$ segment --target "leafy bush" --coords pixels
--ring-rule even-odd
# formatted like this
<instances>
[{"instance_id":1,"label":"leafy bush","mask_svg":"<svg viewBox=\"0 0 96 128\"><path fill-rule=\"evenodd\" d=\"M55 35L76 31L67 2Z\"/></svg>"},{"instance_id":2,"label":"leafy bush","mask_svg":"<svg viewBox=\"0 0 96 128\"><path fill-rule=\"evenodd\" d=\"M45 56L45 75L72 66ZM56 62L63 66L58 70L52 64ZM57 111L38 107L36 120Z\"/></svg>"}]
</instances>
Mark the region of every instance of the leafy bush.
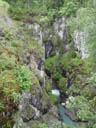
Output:
<instances>
[{"instance_id":1,"label":"leafy bush","mask_svg":"<svg viewBox=\"0 0 96 128\"><path fill-rule=\"evenodd\" d=\"M41 23L46 22L48 22L49 21L47 16L42 16L40 19L40 21Z\"/></svg>"},{"instance_id":2,"label":"leafy bush","mask_svg":"<svg viewBox=\"0 0 96 128\"><path fill-rule=\"evenodd\" d=\"M55 96L50 92L49 95L50 100L51 104L56 104L58 101L57 97Z\"/></svg>"},{"instance_id":3,"label":"leafy bush","mask_svg":"<svg viewBox=\"0 0 96 128\"><path fill-rule=\"evenodd\" d=\"M49 128L47 124L41 123L40 125L39 123L39 128Z\"/></svg>"},{"instance_id":4,"label":"leafy bush","mask_svg":"<svg viewBox=\"0 0 96 128\"><path fill-rule=\"evenodd\" d=\"M48 79L47 77L46 80L46 84L45 82L46 86L45 88L47 93L51 92L52 88L52 86L49 80Z\"/></svg>"},{"instance_id":5,"label":"leafy bush","mask_svg":"<svg viewBox=\"0 0 96 128\"><path fill-rule=\"evenodd\" d=\"M88 80L92 85L92 86L96 86L96 72L92 72L91 75L90 79L89 77Z\"/></svg>"},{"instance_id":6,"label":"leafy bush","mask_svg":"<svg viewBox=\"0 0 96 128\"><path fill-rule=\"evenodd\" d=\"M58 58L58 56L56 56L46 59L45 64L45 70L51 73L57 72L56 71L56 62Z\"/></svg>"},{"instance_id":7,"label":"leafy bush","mask_svg":"<svg viewBox=\"0 0 96 128\"><path fill-rule=\"evenodd\" d=\"M78 118L84 121L85 119L85 121L89 119L90 119L91 115L92 117L92 112L90 111L90 107L91 107L89 103L85 97L81 96L78 96L74 97L73 103L72 100L71 102L69 98L68 101L66 103L68 108L73 108L77 109L77 114Z\"/></svg>"},{"instance_id":8,"label":"leafy bush","mask_svg":"<svg viewBox=\"0 0 96 128\"><path fill-rule=\"evenodd\" d=\"M71 16L72 15L76 13L74 12L76 12L78 8L76 4L72 2L68 2L67 4L62 7L61 8L59 12L59 14L67 16Z\"/></svg>"},{"instance_id":9,"label":"leafy bush","mask_svg":"<svg viewBox=\"0 0 96 128\"><path fill-rule=\"evenodd\" d=\"M67 88L66 87L66 78L62 77L59 81L59 87L61 91L62 92L64 92L62 93L66 92Z\"/></svg>"},{"instance_id":10,"label":"leafy bush","mask_svg":"<svg viewBox=\"0 0 96 128\"><path fill-rule=\"evenodd\" d=\"M20 85L20 88L24 90L29 90L31 85L31 73L28 67L25 65L26 66L21 66L17 71L17 75L18 79L17 79Z\"/></svg>"},{"instance_id":11,"label":"leafy bush","mask_svg":"<svg viewBox=\"0 0 96 128\"><path fill-rule=\"evenodd\" d=\"M9 12L11 16L14 20L18 20L22 19L22 17L23 13L21 8L19 7L15 8L12 6L10 6L9 11Z\"/></svg>"}]
</instances>

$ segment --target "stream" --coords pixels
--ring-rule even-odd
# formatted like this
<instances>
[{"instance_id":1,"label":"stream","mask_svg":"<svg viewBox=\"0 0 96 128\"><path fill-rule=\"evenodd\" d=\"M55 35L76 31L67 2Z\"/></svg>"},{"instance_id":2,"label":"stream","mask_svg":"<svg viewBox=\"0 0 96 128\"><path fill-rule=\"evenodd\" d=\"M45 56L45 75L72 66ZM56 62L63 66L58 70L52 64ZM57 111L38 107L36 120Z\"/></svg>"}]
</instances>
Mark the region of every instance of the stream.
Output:
<instances>
[{"instance_id":1,"label":"stream","mask_svg":"<svg viewBox=\"0 0 96 128\"><path fill-rule=\"evenodd\" d=\"M69 118L70 117L65 114L65 109L67 108L65 108L59 103L58 102L58 106L60 113L60 114L62 118L62 122L63 122L69 126L76 126L77 125L76 122L73 121Z\"/></svg>"},{"instance_id":2,"label":"stream","mask_svg":"<svg viewBox=\"0 0 96 128\"><path fill-rule=\"evenodd\" d=\"M69 118L70 117L65 114L65 110L66 108L61 105L63 104L58 103L58 107L60 114L62 118L62 123L68 124L67 125L72 127L77 126L77 123L73 121ZM60 94L59 90L55 89L53 90L52 91L53 96L54 94L59 100Z\"/></svg>"}]
</instances>

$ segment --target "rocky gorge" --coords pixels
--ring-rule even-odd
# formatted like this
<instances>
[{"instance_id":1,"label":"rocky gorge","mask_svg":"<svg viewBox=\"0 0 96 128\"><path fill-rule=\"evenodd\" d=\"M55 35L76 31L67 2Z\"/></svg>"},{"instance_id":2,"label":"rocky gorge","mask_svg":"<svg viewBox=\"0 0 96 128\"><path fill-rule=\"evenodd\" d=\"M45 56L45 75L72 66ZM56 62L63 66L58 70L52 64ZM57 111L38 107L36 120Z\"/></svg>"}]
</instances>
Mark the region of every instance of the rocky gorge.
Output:
<instances>
[{"instance_id":1,"label":"rocky gorge","mask_svg":"<svg viewBox=\"0 0 96 128\"><path fill-rule=\"evenodd\" d=\"M0 10L2 10L0 13L0 74L1 72L0 81L1 81L0 86L0 124L2 128L64 128L76 128L87 128L87 124L91 121L95 122L93 118L89 119L90 115L94 114L94 110L88 111L90 110L91 96L94 100L95 92L95 87L90 86L90 80L88 79L91 75L90 74L93 70L91 65L90 67L90 59L88 58L91 54L91 53L88 47L86 38L88 37L90 33L86 27L82 30L75 28L74 28L72 32L69 20L66 16L57 16L49 22L41 22L33 21L34 15L29 17L33 19L30 22L26 21L16 21L11 18L8 13L9 4L3 1L0 4ZM81 96L89 97L88 99ZM76 22L79 19L75 19ZM90 96L88 95L90 91ZM84 111L82 110L84 107Z\"/></svg>"},{"instance_id":2,"label":"rocky gorge","mask_svg":"<svg viewBox=\"0 0 96 128\"><path fill-rule=\"evenodd\" d=\"M33 127L36 127L36 123L35 126L33 126L33 120L35 121L40 120L45 123L46 123L50 126L54 124L53 122L59 123L62 117L60 117L60 113L56 105L52 105L50 102L50 98L48 99L43 98L45 97L46 93L48 93L46 89L46 79L50 79L49 81L51 82L52 86L53 90L54 89L58 88L57 83L54 82L54 78L52 78L51 73L48 73L44 64L46 60L47 59L51 57L58 56L61 54L65 55L70 49L71 48L71 44L68 44L67 41L67 34L66 19L67 18L63 17L60 18L55 19L51 26L48 24L43 24L43 26L37 23L27 24L22 25L29 31L29 34L31 30L32 31L31 33L32 39L36 40L39 43L43 50L43 55L38 61L38 58L36 63L35 60L33 56L33 53L31 53L30 58L24 58L25 63L28 64L30 69L35 69L36 75L39 75L40 77L40 88L34 88L35 93L32 96L32 92L29 92L22 95L24 99L23 104L21 103L20 107L19 120L16 122L18 123L14 125L14 128L18 128L19 126L19 125L30 128ZM81 50L82 54L82 58L86 57L85 52L86 52L85 49L83 50L84 47L82 45L79 49L78 43L80 39L81 41L83 37L81 37L82 35L79 37L75 36L74 37L75 41L74 42L74 47L75 45L76 49ZM66 110L66 114L73 120L78 121L78 119L74 110ZM71 84L69 79L66 75L67 79L66 84L66 88L68 88L72 85ZM67 96L62 96L63 100ZM47 74L49 78L46 78L46 72ZM58 61L57 59L56 65L58 65ZM62 124L61 126L58 127L62 127ZM61 102L63 102L62 99ZM17 122L19 121L21 121L21 122ZM49 92L51 91L50 89ZM21 115L21 120L20 118Z\"/></svg>"},{"instance_id":3,"label":"rocky gorge","mask_svg":"<svg viewBox=\"0 0 96 128\"><path fill-rule=\"evenodd\" d=\"M31 69L35 69L36 74L40 76L40 88L34 88L34 93L30 92L22 94L23 99L24 98L22 103L21 104L19 108L21 109L19 113L19 119L17 118L15 119L18 119L16 125L15 123L14 128L18 128L18 127L22 126L30 128L32 127L36 127L36 124L34 123L35 126L33 126L33 119L35 123L35 121L40 120L45 123L48 123L49 126L53 125L54 121L55 122L58 124L60 121L60 116L59 111L56 105L52 105L52 103L50 103L50 97L49 99L47 95L45 88L46 90L45 70L44 65L46 57L47 58L49 58L52 51L56 51L56 55L60 54L59 53L58 47L56 47L54 41L57 37L61 39L61 41L65 42L66 38L65 25L64 21L66 19L62 18L59 19L55 19L57 20L54 22L54 31L52 34L53 29L52 31L51 28L48 27L48 23L47 25L45 24L46 27L43 28L46 30L41 31L41 29L42 29L40 25L36 23L30 24L24 24L23 26L29 30L29 31L33 31L32 35L32 39L34 39L39 42L43 50L43 55L39 60L38 58L36 63L32 52L30 58L28 58L28 61L24 56L24 62L29 65L30 70ZM44 38L48 39L49 40L44 40ZM59 30L60 28L61 26L61 30ZM47 27L48 29L48 30L46 29ZM57 28L55 28L56 27L57 25ZM58 32L61 31L60 33ZM47 96L46 98L44 97ZM44 94L45 92L45 96ZM38 127L38 124L37 125Z\"/></svg>"}]
</instances>

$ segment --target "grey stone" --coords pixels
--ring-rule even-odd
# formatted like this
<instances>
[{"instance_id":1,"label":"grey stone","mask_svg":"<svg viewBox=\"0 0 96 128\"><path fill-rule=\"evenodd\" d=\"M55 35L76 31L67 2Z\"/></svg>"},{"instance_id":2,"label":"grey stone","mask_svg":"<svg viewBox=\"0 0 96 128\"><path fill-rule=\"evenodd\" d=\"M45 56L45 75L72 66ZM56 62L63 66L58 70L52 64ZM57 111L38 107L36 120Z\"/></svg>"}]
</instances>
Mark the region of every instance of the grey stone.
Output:
<instances>
[{"instance_id":1,"label":"grey stone","mask_svg":"<svg viewBox=\"0 0 96 128\"><path fill-rule=\"evenodd\" d=\"M69 109L71 110L67 109L65 111L66 115L67 115L72 119L70 120L77 121L78 121L78 117L76 115L76 110L74 109Z\"/></svg>"}]
</instances>

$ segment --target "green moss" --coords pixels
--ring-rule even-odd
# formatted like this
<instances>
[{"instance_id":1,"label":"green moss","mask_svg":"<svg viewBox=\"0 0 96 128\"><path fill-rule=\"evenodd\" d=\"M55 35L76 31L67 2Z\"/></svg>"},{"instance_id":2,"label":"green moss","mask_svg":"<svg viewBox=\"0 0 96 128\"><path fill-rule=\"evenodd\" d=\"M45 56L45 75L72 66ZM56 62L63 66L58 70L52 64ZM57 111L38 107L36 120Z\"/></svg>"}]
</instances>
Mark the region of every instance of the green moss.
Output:
<instances>
[{"instance_id":1,"label":"green moss","mask_svg":"<svg viewBox=\"0 0 96 128\"><path fill-rule=\"evenodd\" d=\"M56 61L58 60L58 56L56 56L46 59L45 64L45 70L51 73L56 72Z\"/></svg>"},{"instance_id":2,"label":"green moss","mask_svg":"<svg viewBox=\"0 0 96 128\"><path fill-rule=\"evenodd\" d=\"M24 36L24 37L23 41L22 39L23 43L21 46L27 50L29 52L35 51L34 52L38 58L43 56L44 50L38 41L34 40L32 37L32 33L30 34L29 30L23 29L24 33L23 32ZM25 42L27 43L24 43Z\"/></svg>"},{"instance_id":3,"label":"green moss","mask_svg":"<svg viewBox=\"0 0 96 128\"><path fill-rule=\"evenodd\" d=\"M46 92L46 90L43 91L42 104L42 109L46 109L47 106L50 105L51 102L50 99L51 101L50 97Z\"/></svg>"},{"instance_id":4,"label":"green moss","mask_svg":"<svg viewBox=\"0 0 96 128\"><path fill-rule=\"evenodd\" d=\"M56 56L56 51L54 49L52 52L51 50L50 57Z\"/></svg>"},{"instance_id":5,"label":"green moss","mask_svg":"<svg viewBox=\"0 0 96 128\"><path fill-rule=\"evenodd\" d=\"M49 80L48 79L47 75L46 78L46 87L45 88L47 93L51 92L52 86Z\"/></svg>"},{"instance_id":6,"label":"green moss","mask_svg":"<svg viewBox=\"0 0 96 128\"><path fill-rule=\"evenodd\" d=\"M58 80L62 77L61 73L59 72L54 72L53 77L52 75L53 79Z\"/></svg>"},{"instance_id":7,"label":"green moss","mask_svg":"<svg viewBox=\"0 0 96 128\"><path fill-rule=\"evenodd\" d=\"M71 34L71 33L68 29L67 36L67 43L69 44L73 42Z\"/></svg>"},{"instance_id":8,"label":"green moss","mask_svg":"<svg viewBox=\"0 0 96 128\"><path fill-rule=\"evenodd\" d=\"M58 101L57 97L55 96L51 93L50 92L49 96L51 104L56 104Z\"/></svg>"},{"instance_id":9,"label":"green moss","mask_svg":"<svg viewBox=\"0 0 96 128\"><path fill-rule=\"evenodd\" d=\"M62 77L59 81L59 85L57 86L61 89L59 90L64 93L64 91L65 93L67 89L66 86L66 81L67 83L66 78Z\"/></svg>"},{"instance_id":10,"label":"green moss","mask_svg":"<svg viewBox=\"0 0 96 128\"><path fill-rule=\"evenodd\" d=\"M60 59L60 66L63 70L68 71L72 71L74 67L75 69L77 67L78 69L78 66L82 64L83 60L77 57L75 56L77 56L76 52L75 52L72 50L68 52Z\"/></svg>"},{"instance_id":11,"label":"green moss","mask_svg":"<svg viewBox=\"0 0 96 128\"><path fill-rule=\"evenodd\" d=\"M14 124L14 121L7 119L6 121L6 118L2 118L4 119L0 120L0 124L1 128L12 128Z\"/></svg>"},{"instance_id":12,"label":"green moss","mask_svg":"<svg viewBox=\"0 0 96 128\"><path fill-rule=\"evenodd\" d=\"M56 46L60 47L62 43L59 37L57 36L59 35L55 36L54 35L53 41L55 46Z\"/></svg>"},{"instance_id":13,"label":"green moss","mask_svg":"<svg viewBox=\"0 0 96 128\"><path fill-rule=\"evenodd\" d=\"M43 43L48 43L50 41L50 37L46 37L44 33L43 38Z\"/></svg>"},{"instance_id":14,"label":"green moss","mask_svg":"<svg viewBox=\"0 0 96 128\"><path fill-rule=\"evenodd\" d=\"M32 127L33 128L37 128L41 122L37 120L32 121L28 122L28 126Z\"/></svg>"}]
</instances>

